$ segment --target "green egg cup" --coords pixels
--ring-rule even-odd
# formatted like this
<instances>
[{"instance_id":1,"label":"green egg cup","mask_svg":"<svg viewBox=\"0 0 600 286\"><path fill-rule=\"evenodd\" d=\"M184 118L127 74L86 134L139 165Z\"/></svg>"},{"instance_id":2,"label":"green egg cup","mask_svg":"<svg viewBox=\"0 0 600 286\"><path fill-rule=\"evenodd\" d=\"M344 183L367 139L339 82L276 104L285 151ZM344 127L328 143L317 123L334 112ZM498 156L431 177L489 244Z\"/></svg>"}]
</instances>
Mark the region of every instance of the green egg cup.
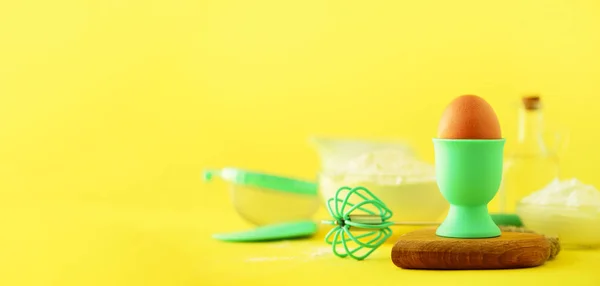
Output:
<instances>
[{"instance_id":1,"label":"green egg cup","mask_svg":"<svg viewBox=\"0 0 600 286\"><path fill-rule=\"evenodd\" d=\"M437 236L456 238L487 238L500 236L501 232L490 216L487 206L497 193L502 179L503 157L505 139L480 140L454 139L433 139L437 182L442 195L451 204L448 213L444 221L436 230Z\"/></svg>"}]
</instances>

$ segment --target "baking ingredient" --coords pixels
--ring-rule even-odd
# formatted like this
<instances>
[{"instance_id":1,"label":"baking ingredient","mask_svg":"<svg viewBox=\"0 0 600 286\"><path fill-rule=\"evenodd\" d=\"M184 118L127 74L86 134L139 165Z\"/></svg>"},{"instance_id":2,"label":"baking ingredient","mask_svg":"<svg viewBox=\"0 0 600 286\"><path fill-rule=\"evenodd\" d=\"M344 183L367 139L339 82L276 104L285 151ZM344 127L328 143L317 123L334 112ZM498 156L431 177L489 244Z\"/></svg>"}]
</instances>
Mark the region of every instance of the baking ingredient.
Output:
<instances>
[{"instance_id":1,"label":"baking ingredient","mask_svg":"<svg viewBox=\"0 0 600 286\"><path fill-rule=\"evenodd\" d=\"M362 186L368 189L391 209L396 220L409 221L437 221L449 207L439 191L435 177L435 169L433 165L418 159L412 155L397 149L380 149L365 152L348 160L345 167L330 171L324 172L319 175L319 189L325 201L335 196L337 190L343 186L354 187Z\"/></svg>"},{"instance_id":2,"label":"baking ingredient","mask_svg":"<svg viewBox=\"0 0 600 286\"><path fill-rule=\"evenodd\" d=\"M438 128L438 138L447 139L501 139L501 130L499 121L494 110L491 105L482 98L475 95L464 95L456 98L447 106L442 115Z\"/></svg>"},{"instance_id":3,"label":"baking ingredient","mask_svg":"<svg viewBox=\"0 0 600 286\"><path fill-rule=\"evenodd\" d=\"M516 211L521 218L525 227L539 233L558 237L564 248L591 248L600 247L600 192L594 187L574 179L562 180L556 179L543 188L522 199L517 206Z\"/></svg>"},{"instance_id":4,"label":"baking ingredient","mask_svg":"<svg viewBox=\"0 0 600 286\"><path fill-rule=\"evenodd\" d=\"M274 262L279 261L292 260L296 259L296 257L288 256L281 257L277 256L272 256L274 257L252 257L247 259L246 262Z\"/></svg>"},{"instance_id":5,"label":"baking ingredient","mask_svg":"<svg viewBox=\"0 0 600 286\"><path fill-rule=\"evenodd\" d=\"M435 171L433 165L419 160L410 154L394 149L383 149L364 153L350 160L345 167L339 169L336 173L342 175L345 180L352 180L356 181L367 180L382 185L394 185L406 182L416 182L431 181L435 180Z\"/></svg>"},{"instance_id":6,"label":"baking ingredient","mask_svg":"<svg viewBox=\"0 0 600 286\"><path fill-rule=\"evenodd\" d=\"M541 189L552 180L560 176L559 167L559 159L555 149L550 147L545 137L546 131L543 111L541 108L541 99L539 95L530 95L522 97L522 103L518 110L518 131L511 141L515 143L513 150L505 161L502 184L495 200L490 203L490 208L496 211L503 212L514 212L518 201L530 194Z\"/></svg>"},{"instance_id":7,"label":"baking ingredient","mask_svg":"<svg viewBox=\"0 0 600 286\"><path fill-rule=\"evenodd\" d=\"M377 150L393 150L397 153L401 153L405 157L415 157L416 153L412 146L402 138L383 138L375 139L345 138L323 137L318 136L310 138L310 145L314 147L319 157L320 165L319 167L321 172L337 171L346 168L350 161L364 154Z\"/></svg>"},{"instance_id":8,"label":"baking ingredient","mask_svg":"<svg viewBox=\"0 0 600 286\"><path fill-rule=\"evenodd\" d=\"M285 261L287 265L293 267L294 263L299 263L314 262L318 260L329 260L337 258L332 253L331 247L323 246L319 241L309 240L300 240L294 239L292 240L285 240L267 243L255 244L252 253L255 253L243 260L249 263L275 263Z\"/></svg>"},{"instance_id":9,"label":"baking ingredient","mask_svg":"<svg viewBox=\"0 0 600 286\"><path fill-rule=\"evenodd\" d=\"M571 207L588 207L597 208L600 212L600 192L593 186L584 183L575 178L570 178L572 179L564 180L554 179L542 189L535 192L521 200L521 203L525 204L542 205L547 205Z\"/></svg>"}]
</instances>

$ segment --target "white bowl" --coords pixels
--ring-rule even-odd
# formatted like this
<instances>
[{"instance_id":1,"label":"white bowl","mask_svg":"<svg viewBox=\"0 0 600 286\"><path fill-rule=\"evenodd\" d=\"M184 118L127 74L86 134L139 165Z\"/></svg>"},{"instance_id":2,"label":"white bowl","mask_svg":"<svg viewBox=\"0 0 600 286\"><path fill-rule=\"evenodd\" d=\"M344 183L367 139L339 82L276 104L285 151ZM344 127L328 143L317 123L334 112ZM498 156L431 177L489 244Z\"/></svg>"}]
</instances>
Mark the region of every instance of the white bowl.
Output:
<instances>
[{"instance_id":1,"label":"white bowl","mask_svg":"<svg viewBox=\"0 0 600 286\"><path fill-rule=\"evenodd\" d=\"M416 181L406 181L394 175L371 175L361 174L351 175L345 174L341 175L337 175L333 173L320 173L318 185L320 195L326 204L328 199L334 197L339 188L346 186L352 188L359 187L363 187L367 189L382 201L393 213L392 221L403 221L414 222L418 221L437 222L441 222L448 210L449 204L441 194L435 179Z\"/></svg>"},{"instance_id":2,"label":"white bowl","mask_svg":"<svg viewBox=\"0 0 600 286\"><path fill-rule=\"evenodd\" d=\"M596 248L600 247L600 208L596 207L576 207L519 203L516 208L516 212L526 228L545 235L558 237L562 247L575 249L578 248Z\"/></svg>"}]
</instances>

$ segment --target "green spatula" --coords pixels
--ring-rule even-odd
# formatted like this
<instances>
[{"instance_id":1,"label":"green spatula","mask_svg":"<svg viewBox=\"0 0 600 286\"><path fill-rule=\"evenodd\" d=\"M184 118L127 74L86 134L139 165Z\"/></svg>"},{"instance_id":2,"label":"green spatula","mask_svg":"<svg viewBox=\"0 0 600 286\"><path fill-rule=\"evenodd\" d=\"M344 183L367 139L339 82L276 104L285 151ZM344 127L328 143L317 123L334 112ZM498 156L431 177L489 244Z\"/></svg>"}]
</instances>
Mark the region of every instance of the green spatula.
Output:
<instances>
[{"instance_id":1,"label":"green spatula","mask_svg":"<svg viewBox=\"0 0 600 286\"><path fill-rule=\"evenodd\" d=\"M317 233L317 225L315 222L306 220L307 221L301 221L281 223L262 226L250 230L218 234L214 234L213 238L224 241L235 242L254 242L287 239L307 237Z\"/></svg>"}]
</instances>

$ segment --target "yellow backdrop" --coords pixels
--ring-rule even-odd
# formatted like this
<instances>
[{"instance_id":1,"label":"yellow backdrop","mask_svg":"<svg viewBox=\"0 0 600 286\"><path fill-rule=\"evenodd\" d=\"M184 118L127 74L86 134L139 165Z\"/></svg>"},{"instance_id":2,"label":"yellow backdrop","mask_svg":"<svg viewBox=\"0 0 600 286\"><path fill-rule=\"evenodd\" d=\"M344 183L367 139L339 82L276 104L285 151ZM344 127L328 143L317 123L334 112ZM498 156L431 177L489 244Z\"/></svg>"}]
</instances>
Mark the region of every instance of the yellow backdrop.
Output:
<instances>
[{"instance_id":1,"label":"yellow backdrop","mask_svg":"<svg viewBox=\"0 0 600 286\"><path fill-rule=\"evenodd\" d=\"M425 160L433 161L431 138L435 133L441 111L452 97L468 93L481 95L494 105L510 144L517 125L515 107L522 92L542 92L548 120L572 133L569 148L562 162L563 174L600 187L597 167L600 162L598 116L600 112L600 1L320 1L149 1L125 0L95 1L61 0L57 1L2 1L0 8L0 203L2 210L2 234L0 239L1 279L14 282L21 278L35 285L83 281L65 277L74 264L82 272L86 262L101 270L111 250L103 250L91 242L115 237L123 217L136 217L131 210L182 211L222 210L227 204L225 191L206 187L200 180L200 170L209 167L235 166L309 178L318 173L318 158L306 141L314 134L366 137L401 137L411 141ZM110 273L83 271L108 283L121 269L116 266ZM130 233L114 244L137 245L144 240ZM159 270L164 266L148 266L144 271ZM96 256L83 255L93 250Z\"/></svg>"}]
</instances>

